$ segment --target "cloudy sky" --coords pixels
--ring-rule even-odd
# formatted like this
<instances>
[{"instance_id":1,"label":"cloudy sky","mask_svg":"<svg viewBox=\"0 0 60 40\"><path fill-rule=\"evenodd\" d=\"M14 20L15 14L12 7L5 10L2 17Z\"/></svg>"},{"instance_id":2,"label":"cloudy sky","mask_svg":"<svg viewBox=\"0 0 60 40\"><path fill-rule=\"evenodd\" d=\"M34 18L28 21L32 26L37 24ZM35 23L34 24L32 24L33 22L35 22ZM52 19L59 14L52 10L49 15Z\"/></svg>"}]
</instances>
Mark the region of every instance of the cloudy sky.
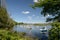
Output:
<instances>
[{"instance_id":1,"label":"cloudy sky","mask_svg":"<svg viewBox=\"0 0 60 40\"><path fill-rule=\"evenodd\" d=\"M40 14L40 13L42 9L43 8L38 8L34 9L29 5L34 4L34 1L32 0L6 0L6 5L9 15L10 13L11 19L12 17L15 21L19 22L30 23L44 23L46 19L46 17L42 17L44 16ZM35 1L36 3L36 0Z\"/></svg>"}]
</instances>

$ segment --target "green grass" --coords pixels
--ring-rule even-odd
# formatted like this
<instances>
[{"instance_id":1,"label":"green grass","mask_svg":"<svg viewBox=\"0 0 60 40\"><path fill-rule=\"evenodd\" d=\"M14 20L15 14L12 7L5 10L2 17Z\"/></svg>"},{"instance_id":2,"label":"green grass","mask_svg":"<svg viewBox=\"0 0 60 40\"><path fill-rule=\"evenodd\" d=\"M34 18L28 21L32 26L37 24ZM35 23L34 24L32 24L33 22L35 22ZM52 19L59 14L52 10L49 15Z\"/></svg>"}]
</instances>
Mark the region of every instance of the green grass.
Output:
<instances>
[{"instance_id":1,"label":"green grass","mask_svg":"<svg viewBox=\"0 0 60 40\"><path fill-rule=\"evenodd\" d=\"M8 30L2 29L0 29L0 40L37 40L37 38L29 37L30 36L25 36L25 33L23 32L19 33L15 32L12 32Z\"/></svg>"}]
</instances>

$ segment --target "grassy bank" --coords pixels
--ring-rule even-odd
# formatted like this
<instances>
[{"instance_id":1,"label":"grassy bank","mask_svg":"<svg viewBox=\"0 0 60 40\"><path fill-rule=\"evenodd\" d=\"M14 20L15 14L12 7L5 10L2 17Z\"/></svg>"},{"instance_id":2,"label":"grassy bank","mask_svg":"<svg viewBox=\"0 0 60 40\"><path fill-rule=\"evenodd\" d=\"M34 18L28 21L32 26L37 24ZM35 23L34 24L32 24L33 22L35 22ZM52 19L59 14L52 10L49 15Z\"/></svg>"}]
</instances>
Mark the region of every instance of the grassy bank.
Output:
<instances>
[{"instance_id":1,"label":"grassy bank","mask_svg":"<svg viewBox=\"0 0 60 40\"><path fill-rule=\"evenodd\" d=\"M49 40L60 40L60 22L53 22L52 25L52 29L48 32L50 32L49 35Z\"/></svg>"},{"instance_id":2,"label":"grassy bank","mask_svg":"<svg viewBox=\"0 0 60 40\"><path fill-rule=\"evenodd\" d=\"M0 40L38 40L36 38L30 37L25 36L25 33L21 32L21 33L12 32L8 30L2 29L0 29Z\"/></svg>"}]
</instances>

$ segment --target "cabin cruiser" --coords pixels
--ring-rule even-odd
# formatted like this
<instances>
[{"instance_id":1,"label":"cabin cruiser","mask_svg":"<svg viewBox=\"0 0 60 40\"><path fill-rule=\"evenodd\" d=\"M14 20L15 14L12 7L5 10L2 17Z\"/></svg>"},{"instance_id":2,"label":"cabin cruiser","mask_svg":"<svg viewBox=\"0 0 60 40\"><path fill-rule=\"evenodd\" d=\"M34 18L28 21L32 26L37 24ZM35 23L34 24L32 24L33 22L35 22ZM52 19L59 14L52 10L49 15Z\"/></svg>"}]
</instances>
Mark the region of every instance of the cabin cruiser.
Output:
<instances>
[{"instance_id":1,"label":"cabin cruiser","mask_svg":"<svg viewBox=\"0 0 60 40\"><path fill-rule=\"evenodd\" d=\"M47 28L46 27L42 27L44 28L40 29L40 32L43 33L47 33Z\"/></svg>"}]
</instances>

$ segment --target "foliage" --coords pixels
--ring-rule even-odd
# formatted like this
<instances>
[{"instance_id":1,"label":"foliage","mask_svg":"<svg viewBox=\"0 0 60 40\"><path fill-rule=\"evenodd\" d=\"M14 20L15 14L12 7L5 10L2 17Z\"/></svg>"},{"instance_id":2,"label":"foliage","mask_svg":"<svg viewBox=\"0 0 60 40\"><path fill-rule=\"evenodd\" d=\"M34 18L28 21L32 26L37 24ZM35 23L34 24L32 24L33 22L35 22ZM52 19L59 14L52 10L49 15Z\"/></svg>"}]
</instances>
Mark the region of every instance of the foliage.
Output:
<instances>
[{"instance_id":1,"label":"foliage","mask_svg":"<svg viewBox=\"0 0 60 40\"><path fill-rule=\"evenodd\" d=\"M49 40L60 40L60 22L56 22L52 23L53 28L52 26L52 28L49 32Z\"/></svg>"},{"instance_id":2,"label":"foliage","mask_svg":"<svg viewBox=\"0 0 60 40\"><path fill-rule=\"evenodd\" d=\"M18 23L11 18L8 18L8 22L7 23L8 29L10 29L15 25Z\"/></svg>"},{"instance_id":3,"label":"foliage","mask_svg":"<svg viewBox=\"0 0 60 40\"><path fill-rule=\"evenodd\" d=\"M12 32L8 30L0 29L0 40L38 40L36 39L35 39L32 37L33 38L25 36L26 34L23 32L19 33L19 34L16 32Z\"/></svg>"},{"instance_id":4,"label":"foliage","mask_svg":"<svg viewBox=\"0 0 60 40\"><path fill-rule=\"evenodd\" d=\"M44 26L51 25L51 23L38 23L33 25L37 26Z\"/></svg>"},{"instance_id":5,"label":"foliage","mask_svg":"<svg viewBox=\"0 0 60 40\"><path fill-rule=\"evenodd\" d=\"M17 25L21 25L25 23L21 22L19 23L15 24Z\"/></svg>"},{"instance_id":6,"label":"foliage","mask_svg":"<svg viewBox=\"0 0 60 40\"><path fill-rule=\"evenodd\" d=\"M0 30L0 40L16 40L20 37L18 35L7 30Z\"/></svg>"},{"instance_id":7,"label":"foliage","mask_svg":"<svg viewBox=\"0 0 60 40\"><path fill-rule=\"evenodd\" d=\"M36 3L31 7L35 8L36 7L41 8L41 6L43 10L42 10L41 14L45 16L47 15L51 15L55 17L50 18L47 18L47 21L52 21L50 20L54 21L55 20L60 21L60 0L42 0L44 1L40 0L38 0L40 1Z\"/></svg>"},{"instance_id":8,"label":"foliage","mask_svg":"<svg viewBox=\"0 0 60 40\"><path fill-rule=\"evenodd\" d=\"M2 25L2 27L6 26L8 20L8 16L7 11L3 8L0 7L0 29Z\"/></svg>"},{"instance_id":9,"label":"foliage","mask_svg":"<svg viewBox=\"0 0 60 40\"><path fill-rule=\"evenodd\" d=\"M16 24L18 22L16 22L11 18L10 17L5 8L0 7L0 28L10 28Z\"/></svg>"}]
</instances>

